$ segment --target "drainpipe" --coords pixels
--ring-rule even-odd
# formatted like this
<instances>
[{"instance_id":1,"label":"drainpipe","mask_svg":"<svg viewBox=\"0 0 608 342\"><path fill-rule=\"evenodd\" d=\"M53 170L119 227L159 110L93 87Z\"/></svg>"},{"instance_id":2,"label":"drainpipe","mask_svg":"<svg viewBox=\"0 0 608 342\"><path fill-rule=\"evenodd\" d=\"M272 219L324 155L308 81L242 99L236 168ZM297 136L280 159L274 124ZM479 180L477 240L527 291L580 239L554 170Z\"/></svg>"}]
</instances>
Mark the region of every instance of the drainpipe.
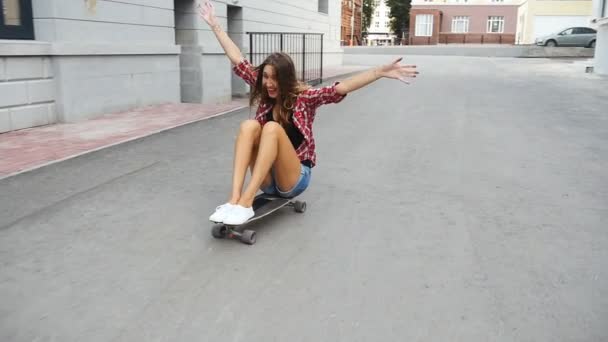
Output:
<instances>
[{"instance_id":1,"label":"drainpipe","mask_svg":"<svg viewBox=\"0 0 608 342\"><path fill-rule=\"evenodd\" d=\"M354 9L355 5L354 7L355 0L351 0L351 33L350 46L353 46L354 34L354 16L355 14Z\"/></svg>"}]
</instances>

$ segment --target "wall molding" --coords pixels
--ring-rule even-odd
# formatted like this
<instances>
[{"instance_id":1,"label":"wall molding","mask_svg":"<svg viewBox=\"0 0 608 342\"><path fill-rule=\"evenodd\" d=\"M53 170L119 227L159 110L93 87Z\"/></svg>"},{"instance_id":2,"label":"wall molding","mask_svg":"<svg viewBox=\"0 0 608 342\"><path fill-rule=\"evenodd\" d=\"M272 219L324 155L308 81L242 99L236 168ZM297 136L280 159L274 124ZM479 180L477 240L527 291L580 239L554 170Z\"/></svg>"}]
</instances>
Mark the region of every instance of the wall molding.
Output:
<instances>
[{"instance_id":1,"label":"wall molding","mask_svg":"<svg viewBox=\"0 0 608 342\"><path fill-rule=\"evenodd\" d=\"M70 56L115 55L179 55L182 48L178 45L114 44L92 44L70 43L54 43L35 41L0 40L0 56Z\"/></svg>"}]
</instances>

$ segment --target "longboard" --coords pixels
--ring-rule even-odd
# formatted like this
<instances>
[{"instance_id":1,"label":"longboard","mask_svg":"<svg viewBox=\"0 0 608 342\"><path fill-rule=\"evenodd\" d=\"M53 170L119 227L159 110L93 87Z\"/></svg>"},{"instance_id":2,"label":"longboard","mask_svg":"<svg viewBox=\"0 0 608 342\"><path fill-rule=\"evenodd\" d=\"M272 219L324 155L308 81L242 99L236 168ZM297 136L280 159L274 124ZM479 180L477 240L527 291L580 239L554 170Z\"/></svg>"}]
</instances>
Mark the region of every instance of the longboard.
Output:
<instances>
[{"instance_id":1,"label":"longboard","mask_svg":"<svg viewBox=\"0 0 608 342\"><path fill-rule=\"evenodd\" d=\"M212 236L216 238L235 238L240 240L241 242L252 245L256 242L256 232L252 230L244 230L241 232L237 230L239 228L264 217L286 206L292 206L297 213L304 213L306 209L306 202L263 194L259 194L254 200L253 204L254 216L244 223L240 225L227 225L220 223L215 225L212 229Z\"/></svg>"}]
</instances>

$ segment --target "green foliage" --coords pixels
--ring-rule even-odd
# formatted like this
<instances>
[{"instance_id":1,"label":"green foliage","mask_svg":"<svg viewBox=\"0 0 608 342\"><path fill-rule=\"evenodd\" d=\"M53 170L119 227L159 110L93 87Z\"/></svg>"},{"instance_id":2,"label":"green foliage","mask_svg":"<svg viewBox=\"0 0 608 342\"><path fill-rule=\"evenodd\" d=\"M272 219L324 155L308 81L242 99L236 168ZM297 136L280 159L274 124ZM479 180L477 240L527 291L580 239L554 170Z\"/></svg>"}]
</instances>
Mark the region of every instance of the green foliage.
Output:
<instances>
[{"instance_id":1,"label":"green foliage","mask_svg":"<svg viewBox=\"0 0 608 342\"><path fill-rule=\"evenodd\" d=\"M386 4L390 9L389 17L391 18L390 25L391 31L395 33L400 39L403 31L409 29L409 13L411 6L411 0L384 0Z\"/></svg>"}]
</instances>

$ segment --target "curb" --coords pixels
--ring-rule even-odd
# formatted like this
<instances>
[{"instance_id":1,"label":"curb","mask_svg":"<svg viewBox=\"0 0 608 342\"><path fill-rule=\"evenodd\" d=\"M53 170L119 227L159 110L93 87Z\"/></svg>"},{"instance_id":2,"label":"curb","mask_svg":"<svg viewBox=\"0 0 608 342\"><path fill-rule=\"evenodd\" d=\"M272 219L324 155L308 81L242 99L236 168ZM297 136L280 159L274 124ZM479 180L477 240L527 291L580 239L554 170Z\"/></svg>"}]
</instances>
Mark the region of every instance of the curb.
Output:
<instances>
[{"instance_id":1,"label":"curb","mask_svg":"<svg viewBox=\"0 0 608 342\"><path fill-rule=\"evenodd\" d=\"M65 161L83 156L84 155L122 144L138 140L164 132L191 124L231 113L248 107L247 106L243 106L222 112L203 118L196 119L186 122L171 126L169 126L144 134L136 136L107 145L102 146L63 158L51 161L38 165L15 172L0 177L0 180L2 180L25 173L29 172L48 166Z\"/></svg>"},{"instance_id":2,"label":"curb","mask_svg":"<svg viewBox=\"0 0 608 342\"><path fill-rule=\"evenodd\" d=\"M505 45L501 46L481 45L475 45L463 46L446 44L448 45L414 45L383 47L344 47L344 61L348 64L357 64L357 56L395 55L412 56L442 56L475 57L486 57L499 58L503 57L514 58L593 58L595 54L595 49L580 47L548 47L532 45Z\"/></svg>"},{"instance_id":3,"label":"curb","mask_svg":"<svg viewBox=\"0 0 608 342\"><path fill-rule=\"evenodd\" d=\"M367 67L367 68L360 70L350 72L338 75L333 76L323 79L323 82L319 85L327 85L339 79L341 79L349 77L361 72L368 70L368 69L372 67Z\"/></svg>"}]
</instances>

